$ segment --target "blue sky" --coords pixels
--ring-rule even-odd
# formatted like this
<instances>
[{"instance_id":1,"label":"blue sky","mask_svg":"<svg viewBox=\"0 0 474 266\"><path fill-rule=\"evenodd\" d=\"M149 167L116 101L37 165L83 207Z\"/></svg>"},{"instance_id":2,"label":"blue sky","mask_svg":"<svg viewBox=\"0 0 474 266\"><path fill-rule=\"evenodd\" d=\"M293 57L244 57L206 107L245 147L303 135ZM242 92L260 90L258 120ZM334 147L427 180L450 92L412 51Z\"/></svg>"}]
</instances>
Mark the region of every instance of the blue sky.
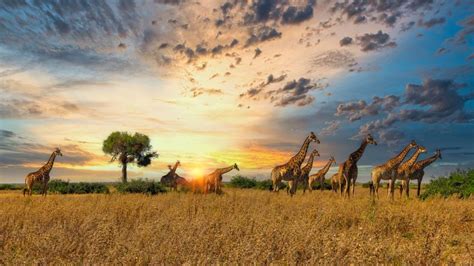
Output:
<instances>
[{"instance_id":1,"label":"blue sky","mask_svg":"<svg viewBox=\"0 0 474 266\"><path fill-rule=\"evenodd\" d=\"M167 164L182 161L182 174L187 176L237 162L245 175L267 178L272 167L285 162L295 152L311 130L322 140L317 148L321 155L314 165L314 172L333 154L340 163L356 148L365 134L372 133L380 145L368 148L360 162L360 180L367 180L372 166L382 163L398 152L412 139L429 149L422 158L432 155L437 148L442 148L443 158L427 168L427 176L445 174L454 169L474 167L473 141L474 129L474 5L470 1L404 0L383 2L357 1L282 1L259 0L199 1L54 1L8 0L0 4L0 182L21 182L25 174L42 165L56 145L61 147L65 156L57 162L57 178L76 180L110 181L118 179L119 171L101 151L101 142L114 130L146 133L161 156L148 169L131 167L131 175L158 178L167 171Z\"/></svg>"}]
</instances>

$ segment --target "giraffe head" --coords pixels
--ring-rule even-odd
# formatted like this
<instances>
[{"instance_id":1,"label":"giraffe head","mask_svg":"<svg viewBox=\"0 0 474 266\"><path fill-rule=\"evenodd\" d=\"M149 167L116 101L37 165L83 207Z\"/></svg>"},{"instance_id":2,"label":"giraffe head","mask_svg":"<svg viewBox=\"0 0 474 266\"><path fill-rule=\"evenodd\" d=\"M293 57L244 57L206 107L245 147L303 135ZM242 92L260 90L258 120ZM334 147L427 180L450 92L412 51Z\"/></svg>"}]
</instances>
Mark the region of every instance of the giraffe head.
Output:
<instances>
[{"instance_id":1,"label":"giraffe head","mask_svg":"<svg viewBox=\"0 0 474 266\"><path fill-rule=\"evenodd\" d=\"M418 149L420 154L423 153L425 153L427 151L425 147L420 145L418 145Z\"/></svg>"},{"instance_id":2,"label":"giraffe head","mask_svg":"<svg viewBox=\"0 0 474 266\"><path fill-rule=\"evenodd\" d=\"M310 140L315 142L319 144L320 144L320 142L316 135L315 136L314 132L310 132L309 138Z\"/></svg>"},{"instance_id":3,"label":"giraffe head","mask_svg":"<svg viewBox=\"0 0 474 266\"><path fill-rule=\"evenodd\" d=\"M337 164L335 158L331 155L329 160L331 163L332 164Z\"/></svg>"},{"instance_id":4,"label":"giraffe head","mask_svg":"<svg viewBox=\"0 0 474 266\"><path fill-rule=\"evenodd\" d=\"M415 140L412 140L409 144L409 148L411 149L417 147L417 144Z\"/></svg>"},{"instance_id":5,"label":"giraffe head","mask_svg":"<svg viewBox=\"0 0 474 266\"><path fill-rule=\"evenodd\" d=\"M235 168L237 171L241 171L240 170L237 164L235 162L233 168L234 166L234 170Z\"/></svg>"},{"instance_id":6,"label":"giraffe head","mask_svg":"<svg viewBox=\"0 0 474 266\"><path fill-rule=\"evenodd\" d=\"M442 159L441 151L442 150L438 149L436 151L436 156L440 159Z\"/></svg>"},{"instance_id":7,"label":"giraffe head","mask_svg":"<svg viewBox=\"0 0 474 266\"><path fill-rule=\"evenodd\" d=\"M318 156L319 157L320 156L319 152L315 149L314 149L311 154L313 156Z\"/></svg>"},{"instance_id":8,"label":"giraffe head","mask_svg":"<svg viewBox=\"0 0 474 266\"><path fill-rule=\"evenodd\" d=\"M172 165L168 165L169 170L172 170Z\"/></svg>"},{"instance_id":9,"label":"giraffe head","mask_svg":"<svg viewBox=\"0 0 474 266\"><path fill-rule=\"evenodd\" d=\"M377 144L377 143L374 138L373 138L371 134L368 134L365 140L368 144L378 145Z\"/></svg>"},{"instance_id":10,"label":"giraffe head","mask_svg":"<svg viewBox=\"0 0 474 266\"><path fill-rule=\"evenodd\" d=\"M56 148L54 152L56 155L62 156L61 150L58 148Z\"/></svg>"},{"instance_id":11,"label":"giraffe head","mask_svg":"<svg viewBox=\"0 0 474 266\"><path fill-rule=\"evenodd\" d=\"M176 162L177 167L178 166L181 166L181 164L179 160Z\"/></svg>"}]
</instances>

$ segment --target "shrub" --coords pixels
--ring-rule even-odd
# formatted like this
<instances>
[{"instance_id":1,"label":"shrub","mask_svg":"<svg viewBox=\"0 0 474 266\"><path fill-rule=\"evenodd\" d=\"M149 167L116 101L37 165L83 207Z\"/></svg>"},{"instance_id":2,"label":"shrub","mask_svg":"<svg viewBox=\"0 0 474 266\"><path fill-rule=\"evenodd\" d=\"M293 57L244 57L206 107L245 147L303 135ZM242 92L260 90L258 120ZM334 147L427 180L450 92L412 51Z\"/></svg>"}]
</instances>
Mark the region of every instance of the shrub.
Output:
<instances>
[{"instance_id":1,"label":"shrub","mask_svg":"<svg viewBox=\"0 0 474 266\"><path fill-rule=\"evenodd\" d=\"M255 188L263 190L272 190L273 184L272 180L268 179L260 181L257 181ZM279 186L279 189L285 189L287 185L283 182L281 182Z\"/></svg>"},{"instance_id":2,"label":"shrub","mask_svg":"<svg viewBox=\"0 0 474 266\"><path fill-rule=\"evenodd\" d=\"M323 190L331 190L332 188L330 181L331 180L325 180L323 183ZM319 190L321 189L321 185L320 182L314 182L312 185L312 189L315 190Z\"/></svg>"},{"instance_id":3,"label":"shrub","mask_svg":"<svg viewBox=\"0 0 474 266\"><path fill-rule=\"evenodd\" d=\"M469 170L458 170L452 173L447 177L440 177L436 179L431 180L429 184L426 187L425 191L421 194L421 198L424 199L431 197L436 196L448 197L452 195L456 195L460 198L469 198L471 194L474 194L474 168Z\"/></svg>"},{"instance_id":4,"label":"shrub","mask_svg":"<svg viewBox=\"0 0 474 266\"><path fill-rule=\"evenodd\" d=\"M166 192L166 188L160 183L157 181L150 180L146 179L137 179L133 180L129 181L131 182L117 184L116 187L117 191L121 193L141 193L151 195L155 195L159 193L163 193Z\"/></svg>"},{"instance_id":5,"label":"shrub","mask_svg":"<svg viewBox=\"0 0 474 266\"><path fill-rule=\"evenodd\" d=\"M0 184L0 190L18 190L22 189L23 186L18 184Z\"/></svg>"},{"instance_id":6,"label":"shrub","mask_svg":"<svg viewBox=\"0 0 474 266\"><path fill-rule=\"evenodd\" d=\"M48 193L59 194L80 194L103 193L109 193L109 189L105 184L101 183L82 182L76 183L70 183L69 181L57 180L51 180L48 184ZM42 191L42 183L36 183L33 187L33 192L39 195Z\"/></svg>"},{"instance_id":7,"label":"shrub","mask_svg":"<svg viewBox=\"0 0 474 266\"><path fill-rule=\"evenodd\" d=\"M249 178L238 175L232 177L229 184L230 187L239 188L245 188L245 189L249 188L253 188L257 186L257 182L255 178Z\"/></svg>"}]
</instances>

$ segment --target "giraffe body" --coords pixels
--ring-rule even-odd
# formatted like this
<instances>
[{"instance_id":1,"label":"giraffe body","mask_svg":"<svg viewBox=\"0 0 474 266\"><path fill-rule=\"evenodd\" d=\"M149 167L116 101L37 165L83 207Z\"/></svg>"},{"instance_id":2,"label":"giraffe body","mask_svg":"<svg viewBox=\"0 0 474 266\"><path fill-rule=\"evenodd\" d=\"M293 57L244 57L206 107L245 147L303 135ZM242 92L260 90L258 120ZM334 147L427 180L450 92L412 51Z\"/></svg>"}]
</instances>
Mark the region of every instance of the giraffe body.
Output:
<instances>
[{"instance_id":1,"label":"giraffe body","mask_svg":"<svg viewBox=\"0 0 474 266\"><path fill-rule=\"evenodd\" d=\"M301 173L298 179L292 180L288 182L287 193L290 192L291 195L295 194L297 189L297 185L301 182L304 186L303 189L303 193L305 193L308 183L309 174L312 168L315 156L320 156L318 151L315 148L309 157L307 164L302 168L301 169Z\"/></svg>"},{"instance_id":2,"label":"giraffe body","mask_svg":"<svg viewBox=\"0 0 474 266\"><path fill-rule=\"evenodd\" d=\"M273 185L273 191L277 192L279 189L279 185L282 180L287 181L291 181L296 179L301 176L301 171L300 167L304 160L310 143L314 141L315 142L320 143L315 134L312 131L309 136L305 140L303 144L297 154L291 158L288 162L282 165L277 166L272 169L271 177Z\"/></svg>"},{"instance_id":3,"label":"giraffe body","mask_svg":"<svg viewBox=\"0 0 474 266\"><path fill-rule=\"evenodd\" d=\"M312 184L315 182L320 182L321 186L321 190L323 190L323 185L325 178L325 176L329 170L330 166L334 163L335 164L336 162L333 156L331 156L327 164L317 172L317 173L310 176L309 175L308 182L308 188L311 193L312 189Z\"/></svg>"},{"instance_id":4,"label":"giraffe body","mask_svg":"<svg viewBox=\"0 0 474 266\"><path fill-rule=\"evenodd\" d=\"M177 186L178 184L177 182L178 176L176 173L177 168L181 165L180 162L181 161L177 161L173 167L168 166L170 171L165 175L161 177L160 183L161 183L171 188L171 190L177 190Z\"/></svg>"},{"instance_id":5,"label":"giraffe body","mask_svg":"<svg viewBox=\"0 0 474 266\"><path fill-rule=\"evenodd\" d=\"M221 186L223 177L223 174L227 173L235 169L240 172L240 170L236 163L233 165L228 167L217 169L213 172L207 175L203 178L205 185L205 193L208 193L209 191L217 193L221 193Z\"/></svg>"},{"instance_id":6,"label":"giraffe body","mask_svg":"<svg viewBox=\"0 0 474 266\"><path fill-rule=\"evenodd\" d=\"M59 148L56 148L54 152L51 155L47 163L38 170L34 172L28 174L25 178L25 187L23 191L24 196L27 194L31 196L32 194L32 188L35 183L42 183L43 187L42 191L42 195L45 196L47 195L48 183L50 179L50 173L52 169L57 155L62 156L62 154Z\"/></svg>"},{"instance_id":7,"label":"giraffe body","mask_svg":"<svg viewBox=\"0 0 474 266\"><path fill-rule=\"evenodd\" d=\"M410 151L412 149L417 147L417 143L413 140L396 156L392 158L385 163L381 165L375 166L372 171L371 174L372 183L370 185L370 190L371 194L373 194L378 198L378 191L379 185L381 180L393 180L396 170L405 158Z\"/></svg>"},{"instance_id":8,"label":"giraffe body","mask_svg":"<svg viewBox=\"0 0 474 266\"><path fill-rule=\"evenodd\" d=\"M425 173L424 170L425 168L434 162L438 159L442 159L441 151L438 149L436 152L436 154L426 159L418 161L413 165L408 176L409 178L405 180L402 180L402 186L405 190L406 191L406 195L409 196L409 184L410 180L417 180L417 197L421 196L420 195L420 192L422 180Z\"/></svg>"},{"instance_id":9,"label":"giraffe body","mask_svg":"<svg viewBox=\"0 0 474 266\"><path fill-rule=\"evenodd\" d=\"M344 162L339 165L339 170L337 174L337 180L341 194L345 193L349 198L350 194L350 188L352 184L352 196L355 192L355 185L358 174L358 170L357 163L362 156L368 144L372 144L377 145L377 143L369 133L362 142L360 146L357 150L350 154L349 158ZM344 191L341 189L344 183Z\"/></svg>"},{"instance_id":10,"label":"giraffe body","mask_svg":"<svg viewBox=\"0 0 474 266\"><path fill-rule=\"evenodd\" d=\"M410 159L402 163L397 169L396 176L389 182L390 192L389 190L390 196L393 200L394 193L395 181L396 179L400 180L405 181L405 184L407 184L411 174L411 170L416 161L421 153L425 153L426 149L422 146L418 146L417 150L415 152ZM409 189L404 189L406 190L407 198L409 195Z\"/></svg>"}]
</instances>

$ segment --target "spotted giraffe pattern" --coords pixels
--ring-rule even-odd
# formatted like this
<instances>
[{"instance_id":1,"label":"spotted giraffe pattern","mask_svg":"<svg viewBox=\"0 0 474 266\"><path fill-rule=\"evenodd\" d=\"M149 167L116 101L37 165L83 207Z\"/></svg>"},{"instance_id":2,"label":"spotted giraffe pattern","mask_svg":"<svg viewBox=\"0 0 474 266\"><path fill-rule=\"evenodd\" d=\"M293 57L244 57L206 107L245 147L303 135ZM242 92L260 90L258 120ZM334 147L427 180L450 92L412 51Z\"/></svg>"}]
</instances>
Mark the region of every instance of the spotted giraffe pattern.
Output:
<instances>
[{"instance_id":1,"label":"spotted giraffe pattern","mask_svg":"<svg viewBox=\"0 0 474 266\"><path fill-rule=\"evenodd\" d=\"M317 173L310 176L309 175L308 182L308 188L311 193L312 189L312 186L314 182L318 182L319 181L321 186L321 190L323 190L323 185L325 178L325 176L329 170L332 164L336 164L336 162L333 156L332 155L326 165L317 172Z\"/></svg>"},{"instance_id":2,"label":"spotted giraffe pattern","mask_svg":"<svg viewBox=\"0 0 474 266\"><path fill-rule=\"evenodd\" d=\"M213 172L209 174L204 177L205 183L205 193L208 193L209 191L217 193L221 192L221 187L222 179L223 179L222 175L231 171L235 168L237 171L241 171L240 170L236 163L233 165L228 167L217 169Z\"/></svg>"},{"instance_id":3,"label":"spotted giraffe pattern","mask_svg":"<svg viewBox=\"0 0 474 266\"><path fill-rule=\"evenodd\" d=\"M271 177L273 185L273 191L279 191L279 186L282 180L289 181L293 180L297 178L301 175L301 170L300 168L306 156L307 150L311 142L315 142L319 144L320 142L316 136L312 131L309 136L305 140L303 144L297 154L292 157L288 162L282 165L277 166L272 169Z\"/></svg>"},{"instance_id":4,"label":"spotted giraffe pattern","mask_svg":"<svg viewBox=\"0 0 474 266\"><path fill-rule=\"evenodd\" d=\"M293 181L293 180L288 182L287 193L290 192L290 194L294 194L296 192L297 186L300 183L304 184L303 193L305 193L307 186L308 182L309 174L312 169L315 155L316 156L320 156L319 152L315 149L314 149L310 155L308 159L307 164L303 167L301 169L301 173L299 178Z\"/></svg>"},{"instance_id":5,"label":"spotted giraffe pattern","mask_svg":"<svg viewBox=\"0 0 474 266\"><path fill-rule=\"evenodd\" d=\"M394 194L394 187L395 181L396 179L401 180L407 181L409 178L411 169L420 155L421 154L426 152L426 149L422 146L418 146L417 150L415 152L410 159L400 164L400 165L397 169L396 175L389 183L389 191L390 195L389 195L393 200Z\"/></svg>"},{"instance_id":6,"label":"spotted giraffe pattern","mask_svg":"<svg viewBox=\"0 0 474 266\"><path fill-rule=\"evenodd\" d=\"M424 169L438 159L442 159L441 150L437 148L435 155L434 155L423 160L417 161L412 167L410 171L409 177L406 181L402 181L402 185L406 192L406 195L409 196L409 181L412 180L417 180L417 197L421 196L420 195L420 192L421 184L424 174Z\"/></svg>"},{"instance_id":7,"label":"spotted giraffe pattern","mask_svg":"<svg viewBox=\"0 0 474 266\"><path fill-rule=\"evenodd\" d=\"M48 160L46 164L42 166L39 170L28 174L25 178L25 187L23 191L24 196L27 194L31 196L32 194L32 188L35 182L36 183L38 182L43 184L42 195L45 196L47 195L48 183L50 179L50 173L52 169L57 155L62 156L62 154L59 148L56 148L51 155Z\"/></svg>"},{"instance_id":8,"label":"spotted giraffe pattern","mask_svg":"<svg viewBox=\"0 0 474 266\"><path fill-rule=\"evenodd\" d=\"M337 176L337 180L341 194L345 193L349 198L350 194L350 188L352 182L352 195L354 195L355 190L354 190L358 172L357 162L362 156L368 144L372 144L377 145L377 143L369 133L362 142L360 146L357 150L350 154L349 158L344 162L340 164ZM342 188L343 183L344 185L344 192Z\"/></svg>"},{"instance_id":9,"label":"spotted giraffe pattern","mask_svg":"<svg viewBox=\"0 0 474 266\"><path fill-rule=\"evenodd\" d=\"M405 147L399 154L389 160L385 163L381 165L375 166L372 171L371 174L372 183L370 185L370 193L378 197L378 191L379 185L381 180L392 180L394 173L410 151L418 146L414 140L407 145Z\"/></svg>"}]
</instances>

